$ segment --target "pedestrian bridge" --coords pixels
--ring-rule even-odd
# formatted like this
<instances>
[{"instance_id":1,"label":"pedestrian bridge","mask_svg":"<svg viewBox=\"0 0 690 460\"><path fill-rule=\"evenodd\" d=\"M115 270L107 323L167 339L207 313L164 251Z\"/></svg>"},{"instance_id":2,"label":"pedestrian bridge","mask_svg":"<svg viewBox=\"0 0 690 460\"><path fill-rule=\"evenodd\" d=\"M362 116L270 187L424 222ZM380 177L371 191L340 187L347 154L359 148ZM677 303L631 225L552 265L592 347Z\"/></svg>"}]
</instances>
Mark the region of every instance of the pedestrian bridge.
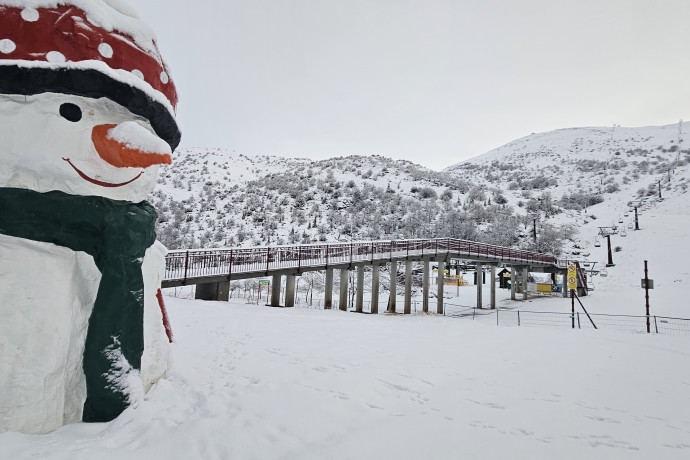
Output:
<instances>
[{"instance_id":1,"label":"pedestrian bridge","mask_svg":"<svg viewBox=\"0 0 690 460\"><path fill-rule=\"evenodd\" d=\"M428 311L428 297L429 263L433 261L438 264L438 291L442 294L444 265L450 258L468 261L479 267L490 266L493 280L496 266L505 265L522 270L525 286L527 281L527 271L564 272L568 262L550 255L452 238L422 239L295 245L269 247L172 250L167 254L163 288L197 284L196 297L211 300L227 300L230 281L258 277L273 276L270 305L279 306L281 277L286 276L285 306L292 306L294 299L294 278L307 271L326 270L325 308L330 308L332 301L333 269L340 270L340 283L341 309L346 309L347 296L348 270L357 270L356 310L361 312L363 289L364 267L370 266L372 271L372 286L371 313L378 313L378 275L380 266L390 264L390 269L397 271L397 263L405 263L405 313L409 313L412 265L416 260L424 263L424 289L423 311ZM437 295L437 312L443 313L443 295ZM391 276L391 292L395 292L396 276ZM393 295L388 309L395 312L395 300ZM481 306L481 289L478 287L478 305ZM494 287L490 305L495 306Z\"/></svg>"}]
</instances>

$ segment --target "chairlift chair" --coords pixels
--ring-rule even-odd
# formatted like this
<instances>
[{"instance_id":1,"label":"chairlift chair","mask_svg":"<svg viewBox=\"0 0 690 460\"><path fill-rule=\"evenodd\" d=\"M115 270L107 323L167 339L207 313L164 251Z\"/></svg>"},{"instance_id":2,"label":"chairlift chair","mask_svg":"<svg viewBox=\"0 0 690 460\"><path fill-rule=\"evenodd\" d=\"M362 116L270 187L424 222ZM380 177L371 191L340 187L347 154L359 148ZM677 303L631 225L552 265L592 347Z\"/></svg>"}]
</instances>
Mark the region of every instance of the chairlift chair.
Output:
<instances>
[{"instance_id":1,"label":"chairlift chair","mask_svg":"<svg viewBox=\"0 0 690 460\"><path fill-rule=\"evenodd\" d=\"M622 237L626 237L627 236L627 232L626 232L625 228L622 228L620 232L620 236Z\"/></svg>"},{"instance_id":2,"label":"chairlift chair","mask_svg":"<svg viewBox=\"0 0 690 460\"><path fill-rule=\"evenodd\" d=\"M595 237L594 241L594 245L595 247L599 247L601 246L601 242L599 238L597 237Z\"/></svg>"},{"instance_id":3,"label":"chairlift chair","mask_svg":"<svg viewBox=\"0 0 690 460\"><path fill-rule=\"evenodd\" d=\"M601 269L599 272L599 276L602 277L607 277L608 274L606 269Z\"/></svg>"},{"instance_id":4,"label":"chairlift chair","mask_svg":"<svg viewBox=\"0 0 690 460\"><path fill-rule=\"evenodd\" d=\"M618 223L622 223L624 222L622 217L620 215L619 218Z\"/></svg>"}]
</instances>

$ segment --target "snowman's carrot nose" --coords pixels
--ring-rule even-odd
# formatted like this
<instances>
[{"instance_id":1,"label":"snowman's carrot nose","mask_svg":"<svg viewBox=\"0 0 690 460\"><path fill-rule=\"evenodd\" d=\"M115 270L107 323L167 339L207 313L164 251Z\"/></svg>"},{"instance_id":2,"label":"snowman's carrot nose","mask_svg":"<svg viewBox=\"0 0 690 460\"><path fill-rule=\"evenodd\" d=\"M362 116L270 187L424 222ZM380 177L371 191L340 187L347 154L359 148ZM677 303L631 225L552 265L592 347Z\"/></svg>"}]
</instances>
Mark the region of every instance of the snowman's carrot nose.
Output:
<instances>
[{"instance_id":1,"label":"snowman's carrot nose","mask_svg":"<svg viewBox=\"0 0 690 460\"><path fill-rule=\"evenodd\" d=\"M171 155L162 147L154 148L146 147L145 150L139 147L133 147L131 143L112 135L111 130L118 126L114 124L95 125L92 130L92 141L98 154L103 160L112 165L118 167L137 167L144 168L158 164L172 164ZM142 127L138 127L147 135L151 137L156 137L147 131ZM161 139L155 138L165 145L169 152L169 148ZM148 150L159 150L158 152ZM138 132L136 134L140 135L142 133Z\"/></svg>"}]
</instances>

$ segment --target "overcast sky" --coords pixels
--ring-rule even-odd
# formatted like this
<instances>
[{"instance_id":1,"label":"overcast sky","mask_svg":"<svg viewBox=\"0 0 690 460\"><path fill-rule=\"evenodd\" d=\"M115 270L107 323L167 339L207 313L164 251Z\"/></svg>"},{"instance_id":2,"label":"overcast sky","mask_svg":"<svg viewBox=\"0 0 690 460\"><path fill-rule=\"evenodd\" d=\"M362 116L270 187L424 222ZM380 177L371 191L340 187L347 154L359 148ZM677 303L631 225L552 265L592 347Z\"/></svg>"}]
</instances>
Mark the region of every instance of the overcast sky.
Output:
<instances>
[{"instance_id":1,"label":"overcast sky","mask_svg":"<svg viewBox=\"0 0 690 460\"><path fill-rule=\"evenodd\" d=\"M247 155L270 154L318 159L351 154L378 154L412 161L438 170L531 133L578 126L637 126L671 124L690 117L690 0L480 0L128 0L155 31L180 95L179 118L183 134L182 147L229 147Z\"/></svg>"}]
</instances>

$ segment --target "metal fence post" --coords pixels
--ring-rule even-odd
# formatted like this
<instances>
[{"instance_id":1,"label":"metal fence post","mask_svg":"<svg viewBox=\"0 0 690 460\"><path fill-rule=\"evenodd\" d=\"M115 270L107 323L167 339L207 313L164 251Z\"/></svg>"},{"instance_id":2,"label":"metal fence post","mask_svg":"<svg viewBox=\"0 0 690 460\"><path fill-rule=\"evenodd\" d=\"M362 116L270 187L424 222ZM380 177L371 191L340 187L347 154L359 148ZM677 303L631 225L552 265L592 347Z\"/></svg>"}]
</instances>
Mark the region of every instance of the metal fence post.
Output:
<instances>
[{"instance_id":1,"label":"metal fence post","mask_svg":"<svg viewBox=\"0 0 690 460\"><path fill-rule=\"evenodd\" d=\"M189 251L186 251L185 261L184 274L183 285L186 285L188 272L188 265L189 255Z\"/></svg>"},{"instance_id":2,"label":"metal fence post","mask_svg":"<svg viewBox=\"0 0 690 460\"><path fill-rule=\"evenodd\" d=\"M267 248L266 268L266 276L268 275L269 271L270 252L270 248Z\"/></svg>"},{"instance_id":3,"label":"metal fence post","mask_svg":"<svg viewBox=\"0 0 690 460\"><path fill-rule=\"evenodd\" d=\"M655 331L658 335L659 331L658 333L657 318L655 314L654 319Z\"/></svg>"},{"instance_id":4,"label":"metal fence post","mask_svg":"<svg viewBox=\"0 0 690 460\"><path fill-rule=\"evenodd\" d=\"M518 326L520 326L520 312L521 311L517 310L517 314Z\"/></svg>"},{"instance_id":5,"label":"metal fence post","mask_svg":"<svg viewBox=\"0 0 690 460\"><path fill-rule=\"evenodd\" d=\"M577 312L577 319L578 329L582 328L581 327L580 320L579 312Z\"/></svg>"},{"instance_id":6,"label":"metal fence post","mask_svg":"<svg viewBox=\"0 0 690 460\"><path fill-rule=\"evenodd\" d=\"M231 248L230 253L229 268L228 281L230 281L232 276L232 272L233 256L233 251Z\"/></svg>"}]
</instances>

